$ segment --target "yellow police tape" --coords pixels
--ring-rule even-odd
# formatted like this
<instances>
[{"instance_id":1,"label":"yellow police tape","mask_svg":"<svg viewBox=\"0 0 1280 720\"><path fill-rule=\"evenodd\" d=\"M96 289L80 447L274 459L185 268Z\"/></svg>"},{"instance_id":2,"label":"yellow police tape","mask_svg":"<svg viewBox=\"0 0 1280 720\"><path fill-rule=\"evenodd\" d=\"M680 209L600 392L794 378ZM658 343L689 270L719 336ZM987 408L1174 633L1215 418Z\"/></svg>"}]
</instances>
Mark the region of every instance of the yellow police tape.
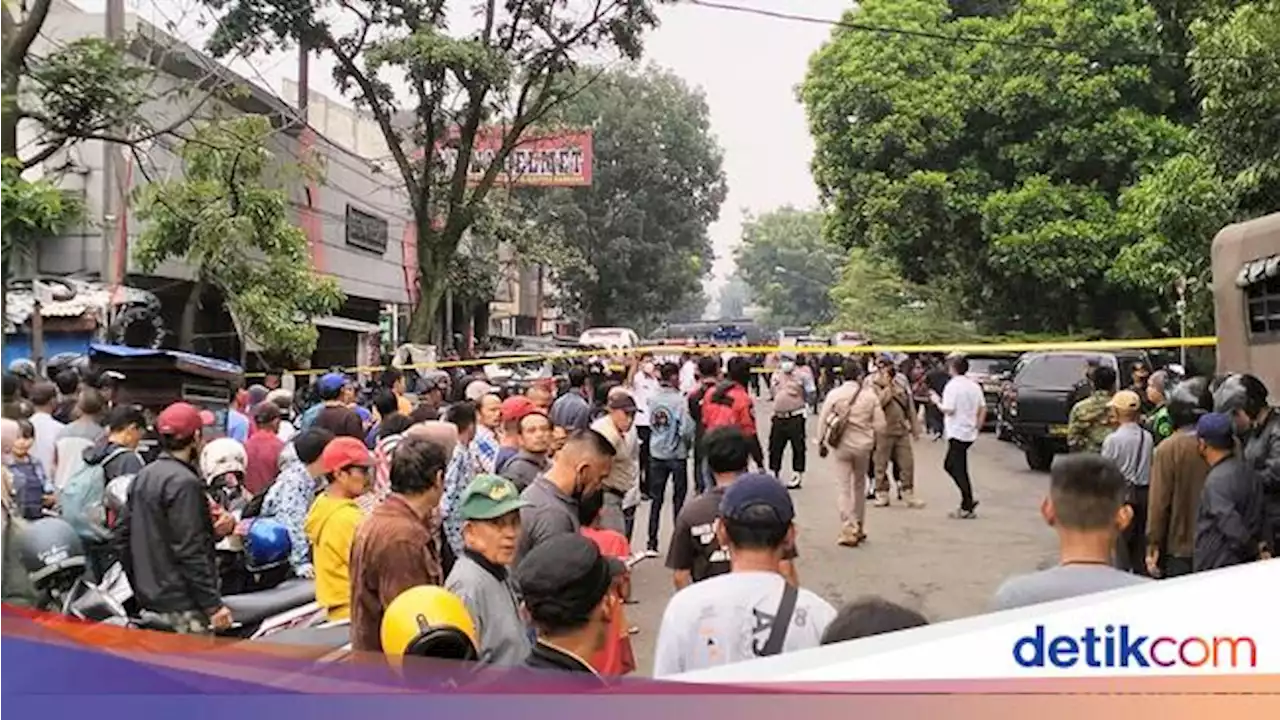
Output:
<instances>
[{"instance_id":1,"label":"yellow police tape","mask_svg":"<svg viewBox=\"0 0 1280 720\"><path fill-rule=\"evenodd\" d=\"M691 346L673 345L647 346L623 349L598 349L540 353L499 357L402 365L401 369L434 369L515 364L552 359L587 358L611 358L632 355L655 354L708 354L730 352L741 354L768 354L781 352L799 354L835 352L839 354L898 353L964 354L983 353L1014 353L1048 351L1100 351L1134 349L1157 349L1216 346L1217 338L1213 336L1182 338L1154 338L1086 341L1050 341L1046 342L909 345L785 346ZM359 366L340 369L345 373L375 373L384 370L385 366ZM294 375L309 376L329 373L331 368L286 371ZM248 373L245 377L262 377L266 373Z\"/></svg>"}]
</instances>

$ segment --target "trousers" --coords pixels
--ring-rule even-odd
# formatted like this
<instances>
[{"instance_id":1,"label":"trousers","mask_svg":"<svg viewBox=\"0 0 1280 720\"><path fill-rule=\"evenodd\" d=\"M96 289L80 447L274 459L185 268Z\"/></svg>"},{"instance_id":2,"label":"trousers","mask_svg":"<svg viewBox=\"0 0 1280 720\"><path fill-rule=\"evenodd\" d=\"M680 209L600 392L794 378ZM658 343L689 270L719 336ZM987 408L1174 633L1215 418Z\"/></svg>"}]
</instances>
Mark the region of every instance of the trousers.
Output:
<instances>
[{"instance_id":1,"label":"trousers","mask_svg":"<svg viewBox=\"0 0 1280 720\"><path fill-rule=\"evenodd\" d=\"M907 435L879 435L877 439L873 458L876 483L875 490L879 493L888 493L890 489L888 469L890 461L895 465L895 477L901 490L905 492L913 491L914 483L914 458L911 437Z\"/></svg>"},{"instance_id":2,"label":"trousers","mask_svg":"<svg viewBox=\"0 0 1280 720\"><path fill-rule=\"evenodd\" d=\"M668 459L650 458L649 479L649 490L651 501L648 522L648 534L647 549L657 550L659 541L661 517L668 480L672 482L672 512L673 526L684 504L688 490L688 459Z\"/></svg>"},{"instance_id":3,"label":"trousers","mask_svg":"<svg viewBox=\"0 0 1280 720\"><path fill-rule=\"evenodd\" d=\"M835 464L835 475L838 491L838 510L842 526L856 522L862 528L865 523L867 474L871 461L870 452L847 455L840 452L832 456Z\"/></svg>"},{"instance_id":4,"label":"trousers","mask_svg":"<svg viewBox=\"0 0 1280 720\"><path fill-rule=\"evenodd\" d=\"M805 417L801 414L791 417L775 417L772 422L769 439L769 468L776 475L781 472L783 453L790 444L792 456L792 469L797 473L802 473L806 470L805 425Z\"/></svg>"},{"instance_id":5,"label":"trousers","mask_svg":"<svg viewBox=\"0 0 1280 720\"><path fill-rule=\"evenodd\" d=\"M972 486L968 470L968 452L973 443L952 438L948 440L948 448L944 464L944 469L952 478L961 494L961 511L971 511L975 507Z\"/></svg>"},{"instance_id":6,"label":"trousers","mask_svg":"<svg viewBox=\"0 0 1280 720\"><path fill-rule=\"evenodd\" d=\"M1149 487L1130 485L1128 491L1126 501L1133 509L1133 518L1126 529L1118 535L1116 550L1116 568L1144 576L1149 574L1145 563L1146 539L1146 523L1148 511L1148 504Z\"/></svg>"}]
</instances>

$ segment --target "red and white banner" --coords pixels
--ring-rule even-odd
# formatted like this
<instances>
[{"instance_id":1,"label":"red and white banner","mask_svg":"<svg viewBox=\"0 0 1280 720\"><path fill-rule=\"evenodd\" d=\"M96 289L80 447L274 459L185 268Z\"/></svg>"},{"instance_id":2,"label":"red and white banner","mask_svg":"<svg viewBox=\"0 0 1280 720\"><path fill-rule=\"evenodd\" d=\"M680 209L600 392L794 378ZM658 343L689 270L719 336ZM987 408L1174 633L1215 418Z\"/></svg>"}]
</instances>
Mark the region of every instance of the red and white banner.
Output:
<instances>
[{"instance_id":1,"label":"red and white banner","mask_svg":"<svg viewBox=\"0 0 1280 720\"><path fill-rule=\"evenodd\" d=\"M567 130L551 132L528 131L522 136L517 145L508 155L496 181L498 186L584 187L592 184L593 135L591 130ZM492 126L480 129L474 144L468 170L468 182L477 183L494 161L508 127ZM445 145L439 147L438 152L448 175L457 162L457 149Z\"/></svg>"}]
</instances>

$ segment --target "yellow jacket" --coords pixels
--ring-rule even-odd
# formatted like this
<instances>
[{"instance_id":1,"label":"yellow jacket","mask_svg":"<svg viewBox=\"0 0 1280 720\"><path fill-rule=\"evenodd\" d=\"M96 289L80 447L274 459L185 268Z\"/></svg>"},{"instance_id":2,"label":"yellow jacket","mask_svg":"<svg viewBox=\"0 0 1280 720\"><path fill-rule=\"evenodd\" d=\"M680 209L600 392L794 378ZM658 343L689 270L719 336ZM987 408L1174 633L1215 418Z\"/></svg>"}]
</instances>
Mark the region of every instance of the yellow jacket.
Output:
<instances>
[{"instance_id":1,"label":"yellow jacket","mask_svg":"<svg viewBox=\"0 0 1280 720\"><path fill-rule=\"evenodd\" d=\"M357 527L365 515L354 500L337 498L327 493L322 493L316 498L307 515L304 527L312 547L314 565L316 576L316 601L326 608L330 621L349 618L351 596L349 573L349 561L351 549Z\"/></svg>"}]
</instances>

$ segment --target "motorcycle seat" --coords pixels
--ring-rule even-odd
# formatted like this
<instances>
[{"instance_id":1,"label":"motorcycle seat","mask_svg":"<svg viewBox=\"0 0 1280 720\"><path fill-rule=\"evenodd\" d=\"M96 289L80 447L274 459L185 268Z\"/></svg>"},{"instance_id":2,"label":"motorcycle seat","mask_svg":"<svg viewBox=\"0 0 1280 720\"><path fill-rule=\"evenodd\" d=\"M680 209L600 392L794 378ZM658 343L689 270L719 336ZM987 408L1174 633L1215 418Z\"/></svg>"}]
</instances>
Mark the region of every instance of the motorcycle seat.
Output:
<instances>
[{"instance_id":1,"label":"motorcycle seat","mask_svg":"<svg viewBox=\"0 0 1280 720\"><path fill-rule=\"evenodd\" d=\"M321 657L342 648L350 643L350 624L345 623L315 627L307 627L289 628L251 642L294 646L305 657Z\"/></svg>"},{"instance_id":2,"label":"motorcycle seat","mask_svg":"<svg viewBox=\"0 0 1280 720\"><path fill-rule=\"evenodd\" d=\"M276 587L257 592L223 596L223 604L230 609L234 622L244 625L252 625L257 624L270 617L302 606L315 601L315 582L309 579L294 578L286 580Z\"/></svg>"}]
</instances>

